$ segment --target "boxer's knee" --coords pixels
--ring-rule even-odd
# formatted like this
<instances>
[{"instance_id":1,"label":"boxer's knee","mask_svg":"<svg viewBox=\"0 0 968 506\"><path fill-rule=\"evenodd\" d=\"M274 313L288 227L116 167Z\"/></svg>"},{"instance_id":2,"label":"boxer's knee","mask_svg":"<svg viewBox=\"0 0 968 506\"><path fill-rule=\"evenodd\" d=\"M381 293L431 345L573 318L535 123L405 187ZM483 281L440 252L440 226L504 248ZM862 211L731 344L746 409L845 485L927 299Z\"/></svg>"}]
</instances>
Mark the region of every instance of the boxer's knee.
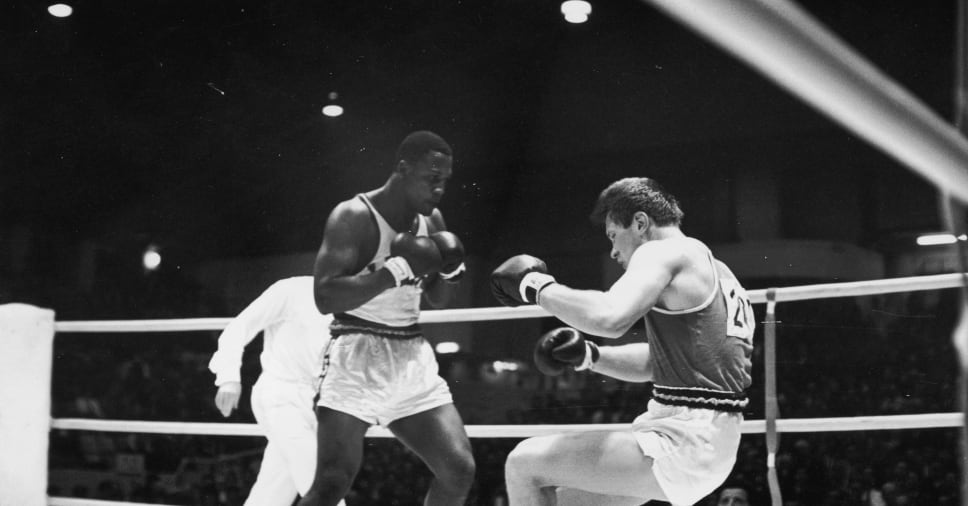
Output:
<instances>
[{"instance_id":1,"label":"boxer's knee","mask_svg":"<svg viewBox=\"0 0 968 506\"><path fill-rule=\"evenodd\" d=\"M533 439L529 439L519 442L513 450L509 453L505 463L505 477L517 481L536 481L539 471L542 467L540 445Z\"/></svg>"},{"instance_id":2,"label":"boxer's knee","mask_svg":"<svg viewBox=\"0 0 968 506\"><path fill-rule=\"evenodd\" d=\"M448 484L449 488L460 490L469 490L472 485L475 478L476 470L476 464L472 454L469 452L461 452L453 456L443 468L436 471L436 475L439 480Z\"/></svg>"},{"instance_id":3,"label":"boxer's knee","mask_svg":"<svg viewBox=\"0 0 968 506\"><path fill-rule=\"evenodd\" d=\"M304 500L306 506L335 506L346 496L352 486L355 474L348 469L330 468L319 469L316 475L309 492L305 495ZM300 506L304 505L301 501Z\"/></svg>"}]
</instances>

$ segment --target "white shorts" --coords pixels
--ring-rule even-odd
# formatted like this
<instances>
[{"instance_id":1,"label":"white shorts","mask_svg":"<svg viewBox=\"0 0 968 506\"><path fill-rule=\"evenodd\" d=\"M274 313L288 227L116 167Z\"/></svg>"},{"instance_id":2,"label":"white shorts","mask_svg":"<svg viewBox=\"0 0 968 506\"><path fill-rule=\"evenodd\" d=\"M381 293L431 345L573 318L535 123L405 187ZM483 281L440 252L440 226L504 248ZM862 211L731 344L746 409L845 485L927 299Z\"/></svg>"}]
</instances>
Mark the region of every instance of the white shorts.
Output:
<instances>
[{"instance_id":1,"label":"white shorts","mask_svg":"<svg viewBox=\"0 0 968 506\"><path fill-rule=\"evenodd\" d=\"M699 408L667 405L651 400L648 405L648 410L633 421L632 427L633 433L644 454L654 460L653 471L658 483L670 502L675 505L692 505L712 492L726 480L735 463L741 436L742 414Z\"/></svg>"},{"instance_id":2,"label":"white shorts","mask_svg":"<svg viewBox=\"0 0 968 506\"><path fill-rule=\"evenodd\" d=\"M454 402L448 385L439 375L438 363L430 344L422 337L407 339L394 339L362 333L347 333L333 339L330 346L328 367L319 390L318 405L349 414L371 424L386 426L396 420Z\"/></svg>"}]
</instances>

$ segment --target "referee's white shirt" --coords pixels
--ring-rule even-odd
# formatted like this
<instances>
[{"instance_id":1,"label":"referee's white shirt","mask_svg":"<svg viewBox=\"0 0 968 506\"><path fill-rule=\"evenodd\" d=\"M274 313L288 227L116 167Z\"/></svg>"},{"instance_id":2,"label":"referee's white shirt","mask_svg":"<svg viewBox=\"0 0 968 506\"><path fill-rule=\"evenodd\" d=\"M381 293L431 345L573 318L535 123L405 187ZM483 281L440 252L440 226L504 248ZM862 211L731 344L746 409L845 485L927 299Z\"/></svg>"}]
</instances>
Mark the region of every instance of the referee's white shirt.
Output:
<instances>
[{"instance_id":1,"label":"referee's white shirt","mask_svg":"<svg viewBox=\"0 0 968 506\"><path fill-rule=\"evenodd\" d=\"M260 359L263 374L280 381L314 384L320 373L322 353L330 339L329 324L333 317L319 313L314 301L312 276L298 276L284 279L276 282L267 289L226 326L218 340L218 347L209 364L209 369L216 375L215 382L216 387L228 382L240 382L240 371L244 349L259 333L263 332L263 349Z\"/></svg>"}]
</instances>

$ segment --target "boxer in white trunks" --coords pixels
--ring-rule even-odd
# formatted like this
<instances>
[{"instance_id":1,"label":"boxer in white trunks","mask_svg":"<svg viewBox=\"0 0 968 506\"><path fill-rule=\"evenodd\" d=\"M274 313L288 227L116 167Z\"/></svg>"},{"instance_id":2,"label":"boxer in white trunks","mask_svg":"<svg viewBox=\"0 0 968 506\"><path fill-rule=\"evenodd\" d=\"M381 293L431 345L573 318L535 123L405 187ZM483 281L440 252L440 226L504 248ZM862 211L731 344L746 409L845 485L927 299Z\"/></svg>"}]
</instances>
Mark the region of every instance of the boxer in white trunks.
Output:
<instances>
[{"instance_id":1,"label":"boxer in white trunks","mask_svg":"<svg viewBox=\"0 0 968 506\"><path fill-rule=\"evenodd\" d=\"M693 504L715 490L727 478L735 462L741 434L742 411L748 403L745 391L751 384L752 340L755 320L748 297L731 271L700 241L686 236L679 228L683 214L674 197L649 178L623 178L601 192L591 218L602 224L612 245L611 254L625 272L607 291L577 290L556 282L543 261L528 255L514 256L492 272L492 292L504 305L537 304L570 326L554 330L541 337L535 349L535 363L544 372L555 375L567 367L592 371L626 381L654 382L653 394L646 411L634 420L631 430L586 432L536 437L521 442L508 456L505 471L510 506L569 504L638 505L651 500L667 501L676 506ZM603 347L583 338L582 332L605 338L619 338L643 318L648 342Z\"/></svg>"},{"instance_id":2,"label":"boxer in white trunks","mask_svg":"<svg viewBox=\"0 0 968 506\"><path fill-rule=\"evenodd\" d=\"M420 131L407 135L398 148L391 174L383 186L339 203L328 218L315 266L315 294L318 311L335 314L331 329L333 341L324 359L324 377L317 406L319 459L313 489L300 501L299 506L332 506L348 492L361 465L365 432L375 423L386 427L429 467L434 476L423 503L428 506L463 505L475 476L474 458L461 418L453 403L449 387L439 375L437 360L418 323L422 295L434 307L442 307L452 296L464 270L462 245L454 234L447 232L443 216L437 207L453 170L451 147L435 133Z\"/></svg>"}]
</instances>

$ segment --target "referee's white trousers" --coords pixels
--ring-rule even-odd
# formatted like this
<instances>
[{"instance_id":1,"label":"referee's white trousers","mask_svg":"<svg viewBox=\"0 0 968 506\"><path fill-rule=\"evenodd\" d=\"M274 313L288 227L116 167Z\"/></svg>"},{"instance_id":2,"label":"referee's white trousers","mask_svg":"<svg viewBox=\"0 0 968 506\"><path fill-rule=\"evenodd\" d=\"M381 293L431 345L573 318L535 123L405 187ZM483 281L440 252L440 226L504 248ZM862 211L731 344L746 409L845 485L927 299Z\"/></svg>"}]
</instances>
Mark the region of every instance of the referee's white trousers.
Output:
<instances>
[{"instance_id":1,"label":"referee's white trousers","mask_svg":"<svg viewBox=\"0 0 968 506\"><path fill-rule=\"evenodd\" d=\"M253 387L251 403L256 420L265 433L268 441L257 478L245 502L245 506L291 506L298 495L304 495L311 487L315 474L317 439L317 422L314 411L314 401L315 391L313 385L282 381L262 374Z\"/></svg>"}]
</instances>

